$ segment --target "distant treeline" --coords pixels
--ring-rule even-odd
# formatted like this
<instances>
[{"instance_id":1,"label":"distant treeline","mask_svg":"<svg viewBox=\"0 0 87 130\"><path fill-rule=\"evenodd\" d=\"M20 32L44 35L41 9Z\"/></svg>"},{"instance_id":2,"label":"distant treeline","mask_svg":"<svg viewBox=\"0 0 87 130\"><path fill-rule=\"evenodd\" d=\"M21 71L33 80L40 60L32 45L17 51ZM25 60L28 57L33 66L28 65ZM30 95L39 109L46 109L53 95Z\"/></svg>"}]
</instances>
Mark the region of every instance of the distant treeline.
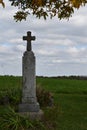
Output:
<instances>
[{"instance_id":1,"label":"distant treeline","mask_svg":"<svg viewBox=\"0 0 87 130\"><path fill-rule=\"evenodd\" d=\"M87 80L87 76L76 76L70 75L72 76L60 76L52 77L42 76L38 76L36 77L47 78L55 78L58 79L56 78L61 79L74 79L83 80Z\"/></svg>"},{"instance_id":2,"label":"distant treeline","mask_svg":"<svg viewBox=\"0 0 87 130\"><path fill-rule=\"evenodd\" d=\"M58 79L56 78L61 79L74 79L83 80L87 80L87 76L77 76L71 75L69 76L49 76L51 77L45 76L35 76L38 78L53 78ZM16 78L22 78L22 76L18 76L8 75L2 75L4 76L0 75L0 78L4 77L5 79L5 77Z\"/></svg>"}]
</instances>

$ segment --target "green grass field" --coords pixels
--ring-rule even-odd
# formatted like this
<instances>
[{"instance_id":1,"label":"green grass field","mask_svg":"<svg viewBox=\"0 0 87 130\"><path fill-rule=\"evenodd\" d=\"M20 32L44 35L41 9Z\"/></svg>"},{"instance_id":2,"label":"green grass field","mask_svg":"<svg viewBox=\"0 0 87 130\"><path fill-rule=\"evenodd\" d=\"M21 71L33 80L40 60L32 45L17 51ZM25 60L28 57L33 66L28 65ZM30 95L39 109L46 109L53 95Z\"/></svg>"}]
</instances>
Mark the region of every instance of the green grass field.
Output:
<instances>
[{"instance_id":1,"label":"green grass field","mask_svg":"<svg viewBox=\"0 0 87 130\"><path fill-rule=\"evenodd\" d=\"M53 108L45 107L41 108L44 110L44 118L43 122L47 130L51 129L52 130L87 130L87 80L70 79L62 78L48 78L38 77L37 80L37 86L39 86L43 88L47 91L49 91L53 93L54 97L54 106ZM8 92L11 94L14 89L15 91L15 92L19 92L17 90L21 90L22 84L22 79L21 77L5 76L0 76L0 92L4 94L4 92L12 90L10 91L12 92ZM15 93L14 96L14 101L16 99L21 95L17 93L17 94ZM4 107L5 106L0 106L0 113L1 113Z\"/></svg>"}]
</instances>

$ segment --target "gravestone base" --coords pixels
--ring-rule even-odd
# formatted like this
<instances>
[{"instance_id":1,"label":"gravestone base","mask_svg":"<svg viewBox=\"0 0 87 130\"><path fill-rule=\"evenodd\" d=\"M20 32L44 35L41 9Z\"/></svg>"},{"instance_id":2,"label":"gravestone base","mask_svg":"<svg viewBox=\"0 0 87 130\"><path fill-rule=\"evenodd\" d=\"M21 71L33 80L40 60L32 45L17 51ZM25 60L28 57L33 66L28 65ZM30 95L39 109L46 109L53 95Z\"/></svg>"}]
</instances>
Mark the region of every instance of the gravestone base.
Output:
<instances>
[{"instance_id":1,"label":"gravestone base","mask_svg":"<svg viewBox=\"0 0 87 130\"><path fill-rule=\"evenodd\" d=\"M39 103L34 104L22 103L23 104L19 104L19 112L38 112L40 109Z\"/></svg>"},{"instance_id":2,"label":"gravestone base","mask_svg":"<svg viewBox=\"0 0 87 130\"><path fill-rule=\"evenodd\" d=\"M31 120L42 120L44 115L44 112L41 110L37 111L39 112L19 112L19 114L27 117Z\"/></svg>"}]
</instances>

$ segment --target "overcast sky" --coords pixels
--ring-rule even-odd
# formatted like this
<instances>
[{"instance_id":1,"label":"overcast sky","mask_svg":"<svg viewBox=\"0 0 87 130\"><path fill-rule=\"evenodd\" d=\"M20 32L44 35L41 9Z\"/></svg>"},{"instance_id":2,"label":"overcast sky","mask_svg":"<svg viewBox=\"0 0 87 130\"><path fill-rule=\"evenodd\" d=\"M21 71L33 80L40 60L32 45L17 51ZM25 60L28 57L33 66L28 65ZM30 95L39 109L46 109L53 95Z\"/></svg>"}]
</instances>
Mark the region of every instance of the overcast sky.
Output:
<instances>
[{"instance_id":1,"label":"overcast sky","mask_svg":"<svg viewBox=\"0 0 87 130\"><path fill-rule=\"evenodd\" d=\"M40 76L50 76L71 75L87 75L87 7L84 7L78 10L79 11L76 10L73 16L69 21L65 20L60 20L56 18L54 18L51 20L49 19L45 21L42 19L37 19L33 16L29 16L26 21L20 22L16 22L13 20L13 16L16 11L16 8L12 7L11 7L9 2L6 2L6 6L4 10L0 4L0 56L0 75L22 75L22 58L23 54L26 49L26 42L22 40L22 37L27 34L26 33L27 31L31 31L33 36L36 36L36 40L32 42L32 47L36 57L36 75Z\"/></svg>"}]
</instances>

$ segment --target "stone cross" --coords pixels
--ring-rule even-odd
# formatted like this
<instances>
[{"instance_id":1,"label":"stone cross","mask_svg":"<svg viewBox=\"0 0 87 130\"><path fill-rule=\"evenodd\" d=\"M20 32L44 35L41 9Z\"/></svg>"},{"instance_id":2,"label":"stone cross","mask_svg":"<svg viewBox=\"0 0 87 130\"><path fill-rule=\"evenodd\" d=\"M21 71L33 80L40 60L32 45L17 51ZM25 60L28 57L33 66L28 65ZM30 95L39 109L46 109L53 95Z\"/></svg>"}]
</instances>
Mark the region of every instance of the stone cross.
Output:
<instances>
[{"instance_id":1,"label":"stone cross","mask_svg":"<svg viewBox=\"0 0 87 130\"><path fill-rule=\"evenodd\" d=\"M36 66L36 62L35 64L36 59L34 54L32 50L31 52L31 40L35 40L35 36L31 36L31 32L29 30L27 33L27 36L25 36L24 35L23 40L27 40L27 49L24 53L22 59L22 68L23 80L22 84L23 82L22 93L22 101L20 105L19 103L19 111L22 112L38 112L40 111L40 107L38 101L37 103L36 90L36 70L35 72L36 68L35 70Z\"/></svg>"},{"instance_id":2,"label":"stone cross","mask_svg":"<svg viewBox=\"0 0 87 130\"><path fill-rule=\"evenodd\" d=\"M35 36L31 36L31 32L29 30L27 33L27 36L25 36L24 35L23 40L27 40L27 49L24 53L22 59L22 69L23 79L22 86L23 84L22 89L22 99L20 104L19 105L19 112L24 115L28 115L27 116L29 115L29 118L33 119L42 118L43 114L43 111L40 110L40 106L37 100L36 91L36 72L35 74L36 70L35 72L36 68L35 70L36 66L36 59L34 54L32 50L31 49L31 40L35 40Z\"/></svg>"},{"instance_id":3,"label":"stone cross","mask_svg":"<svg viewBox=\"0 0 87 130\"><path fill-rule=\"evenodd\" d=\"M35 40L36 39L35 36L31 36L31 32L29 30L27 33L27 36L23 36L23 40L26 40L27 42L27 51L31 51L31 49L32 51L31 40Z\"/></svg>"}]
</instances>

